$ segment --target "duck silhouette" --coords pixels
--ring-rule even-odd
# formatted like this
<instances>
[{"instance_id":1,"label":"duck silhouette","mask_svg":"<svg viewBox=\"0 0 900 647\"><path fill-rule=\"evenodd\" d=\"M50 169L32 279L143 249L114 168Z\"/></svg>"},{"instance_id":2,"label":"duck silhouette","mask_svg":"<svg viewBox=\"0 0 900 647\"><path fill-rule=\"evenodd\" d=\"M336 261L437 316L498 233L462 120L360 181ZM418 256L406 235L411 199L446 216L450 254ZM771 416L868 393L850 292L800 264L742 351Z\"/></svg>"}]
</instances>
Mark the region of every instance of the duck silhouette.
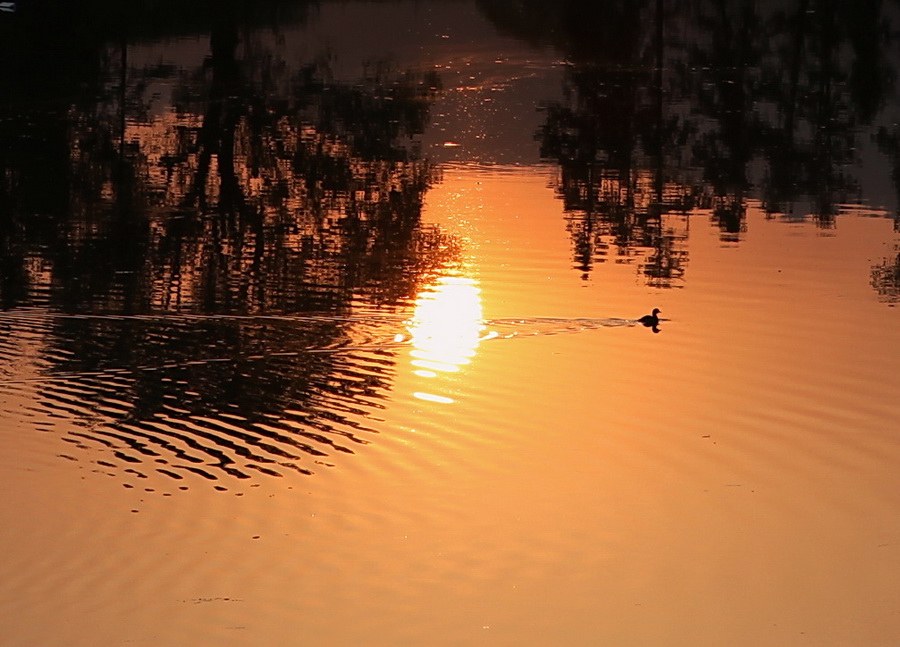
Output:
<instances>
[{"instance_id":1,"label":"duck silhouette","mask_svg":"<svg viewBox=\"0 0 900 647\"><path fill-rule=\"evenodd\" d=\"M646 327L651 327L655 328L658 326L659 322L658 314L661 314L661 312L658 308L654 308L651 314L640 317L640 318L636 321Z\"/></svg>"}]
</instances>

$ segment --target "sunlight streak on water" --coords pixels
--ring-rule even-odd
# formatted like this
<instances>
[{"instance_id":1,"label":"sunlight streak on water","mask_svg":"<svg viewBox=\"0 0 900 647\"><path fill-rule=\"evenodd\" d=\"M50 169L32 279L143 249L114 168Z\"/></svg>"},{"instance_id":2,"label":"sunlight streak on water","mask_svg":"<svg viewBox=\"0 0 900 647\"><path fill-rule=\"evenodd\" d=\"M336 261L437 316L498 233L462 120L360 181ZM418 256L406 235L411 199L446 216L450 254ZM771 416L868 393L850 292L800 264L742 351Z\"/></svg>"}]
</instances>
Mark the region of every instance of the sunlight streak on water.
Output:
<instances>
[{"instance_id":1,"label":"sunlight streak on water","mask_svg":"<svg viewBox=\"0 0 900 647\"><path fill-rule=\"evenodd\" d=\"M88 31L75 77L64 83L42 63L40 30L15 28L9 49L19 70L0 109L0 213L0 517L0 551L5 557L3 644L111 644L544 645L887 645L900 631L896 602L900 524L898 375L892 350L900 347L900 219L891 229L900 143L895 90L875 100L895 107L858 132L855 68L892 71L898 49L816 37L838 5L744 21L764 4L728 1L666 6L664 67L651 82L652 3L558 3L520 3L514 12L496 2L246 3L248 9L316 5L308 28L259 29L234 23L230 5L177 56L172 47ZM656 305L669 316L656 334L633 319ZM707 4L730 23L706 18L681 37L689 6L705 15ZM785 44L791 44L794 86L783 94ZM96 88L97 104L78 90Z\"/></svg>"},{"instance_id":2,"label":"sunlight streak on water","mask_svg":"<svg viewBox=\"0 0 900 647\"><path fill-rule=\"evenodd\" d=\"M476 280L462 276L442 276L436 282L422 290L417 298L415 312L409 325L412 347L409 353L411 365L415 367L414 374L425 379L431 379L442 373L456 373L463 366L470 363L476 352L484 327L480 289ZM453 403L452 398L418 390L414 395L419 399L441 403Z\"/></svg>"}]
</instances>

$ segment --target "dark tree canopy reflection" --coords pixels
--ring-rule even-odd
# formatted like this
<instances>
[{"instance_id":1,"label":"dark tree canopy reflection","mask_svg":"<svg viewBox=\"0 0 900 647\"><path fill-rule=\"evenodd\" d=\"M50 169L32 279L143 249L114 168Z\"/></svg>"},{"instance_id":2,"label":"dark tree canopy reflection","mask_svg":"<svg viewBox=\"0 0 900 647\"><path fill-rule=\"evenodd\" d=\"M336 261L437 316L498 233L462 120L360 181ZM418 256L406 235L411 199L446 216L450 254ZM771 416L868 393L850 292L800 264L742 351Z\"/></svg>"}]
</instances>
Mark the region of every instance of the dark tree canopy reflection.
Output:
<instances>
[{"instance_id":1,"label":"dark tree canopy reflection","mask_svg":"<svg viewBox=\"0 0 900 647\"><path fill-rule=\"evenodd\" d=\"M392 338L400 320L361 319L352 313L409 302L425 272L454 262L457 246L438 230L420 225L423 196L436 174L417 150L431 104L440 89L438 77L373 63L354 85L333 81L326 64L314 61L299 66L279 58L277 33L249 28L236 3L225 3L208 25L207 53L192 67L140 62L140 44L83 39L93 69L78 70L82 84L58 98L30 96L27 77L18 76L19 89L2 108L0 151L0 243L4 248L0 295L4 309L40 307L33 318L11 317L4 326L44 334L48 372L68 376L64 384L49 380L40 393L49 408L81 412L86 431L72 442L110 446L123 464L158 463L157 470L176 479L191 471L210 479L248 476L250 470L280 473L283 467L308 471L300 459L345 451L364 440L365 418L390 388L391 354L377 349Z\"/></svg>"},{"instance_id":2,"label":"dark tree canopy reflection","mask_svg":"<svg viewBox=\"0 0 900 647\"><path fill-rule=\"evenodd\" d=\"M531 42L559 49L567 63L563 101L550 104L540 137L543 155L560 165L559 193L567 212L576 266L587 275L593 262L643 256L637 267L657 285L679 285L686 265L682 230L677 224L687 209L705 209L725 241L739 241L744 230L747 199L757 200L770 215L810 216L821 227L832 227L841 204L861 202L860 151L882 122L894 123L892 50L900 12L895 2L856 3L845 0L752 1L748 0L650 0L601 2L519 3L513 9L505 3L482 0L481 5L498 26ZM882 127L881 145L897 165L895 126Z\"/></svg>"},{"instance_id":3,"label":"dark tree canopy reflection","mask_svg":"<svg viewBox=\"0 0 900 647\"><path fill-rule=\"evenodd\" d=\"M894 259L884 259L883 262L872 267L871 274L871 283L881 300L891 303L896 303L900 302L900 252Z\"/></svg>"}]
</instances>

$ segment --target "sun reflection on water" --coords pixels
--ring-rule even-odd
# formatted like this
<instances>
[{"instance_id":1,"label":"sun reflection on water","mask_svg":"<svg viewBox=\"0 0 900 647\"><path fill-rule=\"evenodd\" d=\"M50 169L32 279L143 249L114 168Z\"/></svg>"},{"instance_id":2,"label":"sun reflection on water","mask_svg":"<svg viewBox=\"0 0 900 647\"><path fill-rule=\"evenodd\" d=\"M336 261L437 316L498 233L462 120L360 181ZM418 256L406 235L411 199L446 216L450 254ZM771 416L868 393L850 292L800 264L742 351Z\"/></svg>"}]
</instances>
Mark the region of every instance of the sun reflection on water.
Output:
<instances>
[{"instance_id":1,"label":"sun reflection on water","mask_svg":"<svg viewBox=\"0 0 900 647\"><path fill-rule=\"evenodd\" d=\"M419 293L413 317L409 325L412 347L410 354L414 374L422 378L431 379L444 374L457 372L474 357L484 327L481 292L476 280L460 276L442 276ZM414 396L423 400L442 403L453 403L453 398L424 391L415 391Z\"/></svg>"}]
</instances>

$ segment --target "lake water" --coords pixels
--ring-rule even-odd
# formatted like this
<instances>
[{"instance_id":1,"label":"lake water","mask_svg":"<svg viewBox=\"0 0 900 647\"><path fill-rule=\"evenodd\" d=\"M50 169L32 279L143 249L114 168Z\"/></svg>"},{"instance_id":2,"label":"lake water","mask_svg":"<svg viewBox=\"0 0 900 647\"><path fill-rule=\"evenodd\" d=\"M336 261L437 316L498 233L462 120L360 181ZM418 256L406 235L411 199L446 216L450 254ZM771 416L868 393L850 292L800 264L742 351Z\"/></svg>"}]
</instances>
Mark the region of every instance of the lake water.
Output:
<instances>
[{"instance_id":1,"label":"lake water","mask_svg":"<svg viewBox=\"0 0 900 647\"><path fill-rule=\"evenodd\" d=\"M860 9L814 2L655 3L503 3L475 2L230 3L189 13L165 2L115 12L100 1L50 15L25 2L0 16L6 97L0 103L0 556L0 643L7 645L617 645L896 645L900 639L900 372L899 102L890 80L898 70L897 10L877 2ZM654 328L635 321L655 308L662 311Z\"/></svg>"}]
</instances>

